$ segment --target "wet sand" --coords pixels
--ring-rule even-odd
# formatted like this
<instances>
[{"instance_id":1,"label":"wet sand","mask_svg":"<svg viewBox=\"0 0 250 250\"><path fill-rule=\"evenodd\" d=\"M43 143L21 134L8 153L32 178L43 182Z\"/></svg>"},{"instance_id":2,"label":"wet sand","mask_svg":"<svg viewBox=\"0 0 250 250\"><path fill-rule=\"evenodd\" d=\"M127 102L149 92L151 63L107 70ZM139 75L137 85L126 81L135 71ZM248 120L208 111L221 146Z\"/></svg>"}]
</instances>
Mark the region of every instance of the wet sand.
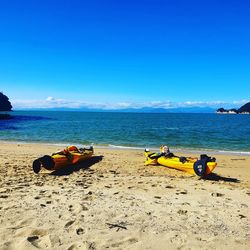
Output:
<instances>
[{"instance_id":1,"label":"wet sand","mask_svg":"<svg viewBox=\"0 0 250 250\"><path fill-rule=\"evenodd\" d=\"M63 147L39 144L31 144L5 143L1 142L0 149L0 249L92 249L244 249L250 249L250 156L224 155L212 155L217 158L218 166L206 180L175 170L160 166L144 166L144 153L138 150L95 149L95 154L92 160L75 166L67 170L51 173L45 169L37 175L32 171L32 163L36 158L45 154L50 154L61 149Z\"/></svg>"}]
</instances>

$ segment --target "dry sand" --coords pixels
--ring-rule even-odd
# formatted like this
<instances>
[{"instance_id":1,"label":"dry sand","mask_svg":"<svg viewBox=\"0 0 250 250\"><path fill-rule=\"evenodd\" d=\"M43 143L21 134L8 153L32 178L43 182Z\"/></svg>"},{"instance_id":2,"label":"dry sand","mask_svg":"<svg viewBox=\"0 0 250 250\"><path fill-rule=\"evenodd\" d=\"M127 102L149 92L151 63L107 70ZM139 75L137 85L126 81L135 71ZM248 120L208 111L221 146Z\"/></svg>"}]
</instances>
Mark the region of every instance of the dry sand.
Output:
<instances>
[{"instance_id":1,"label":"dry sand","mask_svg":"<svg viewBox=\"0 0 250 250\"><path fill-rule=\"evenodd\" d=\"M10 144L2 142L0 146L0 249L82 249L235 249L250 249L250 156L222 155L215 155L219 165L209 179L203 180L179 171L159 166L144 166L144 157L143 152L136 150L131 151L127 150L96 149L94 158L87 163L76 166L74 171L51 173L45 170L36 175L32 170L32 161L42 155L51 153L63 149L57 146L34 144Z\"/></svg>"}]
</instances>

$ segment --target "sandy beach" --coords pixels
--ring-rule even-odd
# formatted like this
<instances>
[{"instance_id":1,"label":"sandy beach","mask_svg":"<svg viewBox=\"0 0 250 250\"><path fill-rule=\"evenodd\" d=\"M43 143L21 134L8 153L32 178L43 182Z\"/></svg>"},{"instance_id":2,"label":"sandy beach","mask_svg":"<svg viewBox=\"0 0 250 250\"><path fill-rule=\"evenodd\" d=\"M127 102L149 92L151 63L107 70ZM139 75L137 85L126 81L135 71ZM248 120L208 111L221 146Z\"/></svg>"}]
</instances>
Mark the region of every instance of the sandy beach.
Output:
<instances>
[{"instance_id":1,"label":"sandy beach","mask_svg":"<svg viewBox=\"0 0 250 250\"><path fill-rule=\"evenodd\" d=\"M57 151L63 147L50 145L7 143L1 142L0 149L0 249L92 249L241 249L250 249L250 156L240 155L212 155L217 158L218 166L210 177L206 180L175 170L160 166L144 166L144 156L143 151L135 150L107 149L97 148L91 161L76 166L68 171L51 172L44 170L37 175L32 171L32 163L37 157Z\"/></svg>"}]
</instances>

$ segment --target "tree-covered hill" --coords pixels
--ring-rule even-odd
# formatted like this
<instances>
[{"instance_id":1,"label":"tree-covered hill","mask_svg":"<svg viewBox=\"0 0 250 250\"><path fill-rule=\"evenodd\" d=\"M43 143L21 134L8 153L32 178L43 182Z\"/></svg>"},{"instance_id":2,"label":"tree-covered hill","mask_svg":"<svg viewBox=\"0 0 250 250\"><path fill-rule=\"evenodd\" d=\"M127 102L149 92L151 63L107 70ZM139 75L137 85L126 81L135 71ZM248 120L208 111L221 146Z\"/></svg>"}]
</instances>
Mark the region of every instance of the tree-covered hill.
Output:
<instances>
[{"instance_id":1,"label":"tree-covered hill","mask_svg":"<svg viewBox=\"0 0 250 250\"><path fill-rule=\"evenodd\" d=\"M10 111L12 110L12 106L10 102L8 97L1 92L0 93L0 111Z\"/></svg>"},{"instance_id":2,"label":"tree-covered hill","mask_svg":"<svg viewBox=\"0 0 250 250\"><path fill-rule=\"evenodd\" d=\"M8 119L12 117L10 115L5 112L7 112L12 110L12 106L10 102L8 97L1 92L0 93L0 120L4 119Z\"/></svg>"},{"instance_id":3,"label":"tree-covered hill","mask_svg":"<svg viewBox=\"0 0 250 250\"><path fill-rule=\"evenodd\" d=\"M222 108L217 109L217 111L215 112L220 113L224 113L228 114L226 113L233 114L250 114L250 102L249 102L245 104L238 109L229 109L229 110Z\"/></svg>"},{"instance_id":4,"label":"tree-covered hill","mask_svg":"<svg viewBox=\"0 0 250 250\"><path fill-rule=\"evenodd\" d=\"M247 103L241 107L239 108L238 112L241 113L250 113L250 102Z\"/></svg>"}]
</instances>

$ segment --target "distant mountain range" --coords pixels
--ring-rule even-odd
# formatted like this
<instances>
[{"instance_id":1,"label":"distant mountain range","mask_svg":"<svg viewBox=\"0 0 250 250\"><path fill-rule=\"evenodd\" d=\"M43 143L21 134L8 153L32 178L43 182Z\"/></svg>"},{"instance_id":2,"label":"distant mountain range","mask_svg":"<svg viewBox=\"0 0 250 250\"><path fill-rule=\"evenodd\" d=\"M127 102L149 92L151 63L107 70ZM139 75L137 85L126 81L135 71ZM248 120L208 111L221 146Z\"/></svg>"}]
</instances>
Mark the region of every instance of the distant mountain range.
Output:
<instances>
[{"instance_id":1,"label":"distant mountain range","mask_svg":"<svg viewBox=\"0 0 250 250\"><path fill-rule=\"evenodd\" d=\"M188 107L178 108L167 108L169 109L159 108L145 107L139 109L133 108L118 110L116 111L119 112L131 112L150 113L214 113L215 111L216 110L209 107L192 107L186 108Z\"/></svg>"},{"instance_id":2,"label":"distant mountain range","mask_svg":"<svg viewBox=\"0 0 250 250\"><path fill-rule=\"evenodd\" d=\"M24 109L27 110L50 111L76 111L95 112L120 112L139 113L214 113L216 110L210 107L189 107L169 108L168 109L162 108L157 108L149 107L137 108L117 109L101 109L89 108L85 107L87 108L48 108L40 109L42 108L30 109Z\"/></svg>"}]
</instances>

